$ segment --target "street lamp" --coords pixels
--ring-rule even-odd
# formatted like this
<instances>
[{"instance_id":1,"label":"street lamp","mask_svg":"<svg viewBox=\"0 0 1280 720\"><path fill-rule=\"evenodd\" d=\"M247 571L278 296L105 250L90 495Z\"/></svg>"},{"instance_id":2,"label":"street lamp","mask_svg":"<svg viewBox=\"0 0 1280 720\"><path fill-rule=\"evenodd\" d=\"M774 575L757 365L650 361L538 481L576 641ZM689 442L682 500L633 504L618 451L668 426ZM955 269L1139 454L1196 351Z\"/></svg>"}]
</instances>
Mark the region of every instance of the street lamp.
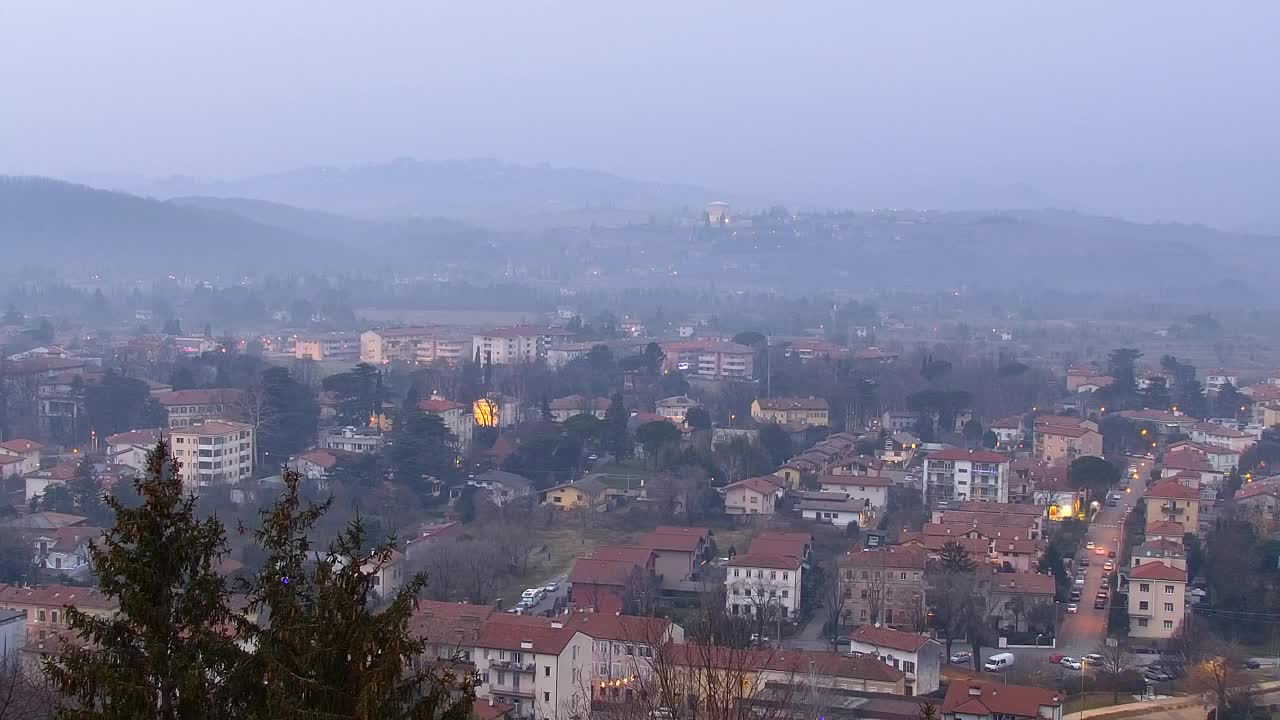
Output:
<instances>
[{"instance_id":1,"label":"street lamp","mask_svg":"<svg viewBox=\"0 0 1280 720\"><path fill-rule=\"evenodd\" d=\"M1080 704L1080 718L1083 720L1085 683L1085 671L1087 663L1083 656L1080 660L1081 686L1079 702Z\"/></svg>"}]
</instances>

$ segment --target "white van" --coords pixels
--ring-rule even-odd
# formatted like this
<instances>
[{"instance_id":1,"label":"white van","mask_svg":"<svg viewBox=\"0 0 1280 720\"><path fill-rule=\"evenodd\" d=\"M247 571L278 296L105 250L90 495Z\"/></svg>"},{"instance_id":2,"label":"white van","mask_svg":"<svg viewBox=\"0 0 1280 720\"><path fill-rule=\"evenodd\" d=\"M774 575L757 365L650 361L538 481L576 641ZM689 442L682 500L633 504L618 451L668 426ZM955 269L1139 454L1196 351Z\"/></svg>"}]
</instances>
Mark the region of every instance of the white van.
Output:
<instances>
[{"instance_id":1,"label":"white van","mask_svg":"<svg viewBox=\"0 0 1280 720\"><path fill-rule=\"evenodd\" d=\"M990 657L983 666L984 670L991 672L1002 671L1015 665L1015 656L1011 653L1006 652L996 654Z\"/></svg>"}]
</instances>

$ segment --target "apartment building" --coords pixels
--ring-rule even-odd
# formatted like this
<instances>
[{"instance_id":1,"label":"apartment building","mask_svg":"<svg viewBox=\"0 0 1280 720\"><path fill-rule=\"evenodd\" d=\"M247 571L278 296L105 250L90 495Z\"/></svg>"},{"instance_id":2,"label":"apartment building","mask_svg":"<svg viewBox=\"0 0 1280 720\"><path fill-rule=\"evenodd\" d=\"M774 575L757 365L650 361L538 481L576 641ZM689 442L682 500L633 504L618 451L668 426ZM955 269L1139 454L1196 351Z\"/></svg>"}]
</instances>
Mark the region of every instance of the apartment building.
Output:
<instances>
[{"instance_id":1,"label":"apartment building","mask_svg":"<svg viewBox=\"0 0 1280 720\"><path fill-rule=\"evenodd\" d=\"M594 641L582 631L565 626L563 621L517 616L523 620L492 619L480 625L472 657L479 679L476 689L477 696L513 706L513 716L520 718L571 718L581 714L586 697Z\"/></svg>"},{"instance_id":2,"label":"apartment building","mask_svg":"<svg viewBox=\"0 0 1280 720\"><path fill-rule=\"evenodd\" d=\"M349 426L340 428L331 428L321 431L319 448L361 453L375 453L380 451L385 443L385 438L381 433L371 430L365 430Z\"/></svg>"},{"instance_id":3,"label":"apartment building","mask_svg":"<svg viewBox=\"0 0 1280 720\"><path fill-rule=\"evenodd\" d=\"M152 395L165 410L169 428L185 427L211 420L234 419L242 413L245 395L241 390L229 388L216 388L212 389L191 389L161 392Z\"/></svg>"},{"instance_id":4,"label":"apartment building","mask_svg":"<svg viewBox=\"0 0 1280 720\"><path fill-rule=\"evenodd\" d=\"M92 616L107 617L113 614L118 608L116 601L105 597L95 589L57 583L31 586L0 585L0 608L26 613L27 643L34 643L70 630L66 615L66 606L72 606Z\"/></svg>"},{"instance_id":5,"label":"apartment building","mask_svg":"<svg viewBox=\"0 0 1280 720\"><path fill-rule=\"evenodd\" d=\"M927 504L932 506L942 502L973 501L1007 503L1009 499L1009 484L1008 479L1010 460L1006 455L986 450L969 450L950 448L930 453L924 462L925 499Z\"/></svg>"},{"instance_id":6,"label":"apartment building","mask_svg":"<svg viewBox=\"0 0 1280 720\"><path fill-rule=\"evenodd\" d=\"M495 329L475 334L472 338L472 346L479 354L481 361L499 365L509 365L523 363L531 363L546 358L548 349L563 342L571 333L547 328L526 325Z\"/></svg>"},{"instance_id":7,"label":"apartment building","mask_svg":"<svg viewBox=\"0 0 1280 720\"><path fill-rule=\"evenodd\" d=\"M435 335L435 330L423 327L397 327L366 330L360 336L360 362L376 365L386 364L393 361L416 362L418 355L418 346L433 339Z\"/></svg>"},{"instance_id":8,"label":"apartment building","mask_svg":"<svg viewBox=\"0 0 1280 720\"><path fill-rule=\"evenodd\" d=\"M726 608L731 615L751 618L763 615L769 619L779 618L787 620L795 616L801 605L801 587L802 563L799 557L788 555L778 555L748 552L733 559L728 563L726 579Z\"/></svg>"},{"instance_id":9,"label":"apartment building","mask_svg":"<svg viewBox=\"0 0 1280 720\"><path fill-rule=\"evenodd\" d=\"M1034 458L1046 463L1068 463L1079 457L1088 456L1101 456L1103 452L1102 435L1095 429L1089 427L1046 424L1037 422L1034 427Z\"/></svg>"},{"instance_id":10,"label":"apartment building","mask_svg":"<svg viewBox=\"0 0 1280 720\"><path fill-rule=\"evenodd\" d=\"M1148 639L1171 639L1184 620L1186 612L1186 571L1157 561L1143 563L1131 568L1129 574L1128 612L1130 619L1130 637Z\"/></svg>"},{"instance_id":11,"label":"apartment building","mask_svg":"<svg viewBox=\"0 0 1280 720\"><path fill-rule=\"evenodd\" d=\"M660 343L664 353L663 370L669 372L680 372L710 379L751 379L753 375L754 351L749 347L731 342L686 340Z\"/></svg>"},{"instance_id":12,"label":"apartment building","mask_svg":"<svg viewBox=\"0 0 1280 720\"><path fill-rule=\"evenodd\" d=\"M752 418L759 422L768 422L782 424L798 423L815 427L824 427L829 425L829 403L823 398L777 397L773 398L760 398L753 401L751 408Z\"/></svg>"},{"instance_id":13,"label":"apartment building","mask_svg":"<svg viewBox=\"0 0 1280 720\"><path fill-rule=\"evenodd\" d=\"M331 332L296 337L294 344L294 358L315 361L347 361L354 362L359 359L361 351L360 337L342 332Z\"/></svg>"},{"instance_id":14,"label":"apartment building","mask_svg":"<svg viewBox=\"0 0 1280 720\"><path fill-rule=\"evenodd\" d=\"M41 462L41 452L44 446L40 443L27 439L18 438L0 442L0 462L4 462L3 474L24 474L39 470Z\"/></svg>"},{"instance_id":15,"label":"apartment building","mask_svg":"<svg viewBox=\"0 0 1280 720\"><path fill-rule=\"evenodd\" d=\"M1146 507L1146 518L1148 526L1159 521L1175 522L1182 526L1184 533L1198 534L1201 491L1167 478L1157 483L1147 490L1144 496Z\"/></svg>"},{"instance_id":16,"label":"apartment building","mask_svg":"<svg viewBox=\"0 0 1280 720\"><path fill-rule=\"evenodd\" d=\"M925 573L927 553L918 549L892 546L881 548L851 552L838 562L838 569L844 600L842 624L879 624L883 627L912 631L925 626Z\"/></svg>"},{"instance_id":17,"label":"apartment building","mask_svg":"<svg viewBox=\"0 0 1280 720\"><path fill-rule=\"evenodd\" d=\"M253 477L254 459L256 450L253 427L247 424L225 421L209 421L185 427L171 429L169 434L174 455L181 465L179 472L185 486L193 494L198 494L200 488L222 483L234 484Z\"/></svg>"},{"instance_id":18,"label":"apartment building","mask_svg":"<svg viewBox=\"0 0 1280 720\"><path fill-rule=\"evenodd\" d=\"M109 464L126 466L138 471L145 470L147 456L164 434L161 429L144 429L127 431L106 437L107 457Z\"/></svg>"},{"instance_id":19,"label":"apartment building","mask_svg":"<svg viewBox=\"0 0 1280 720\"><path fill-rule=\"evenodd\" d=\"M850 650L852 654L874 657L904 673L906 682L905 690L907 695L922 695L931 693L940 687L941 669L943 662L943 644L924 635L864 624L859 626L849 637L851 645Z\"/></svg>"},{"instance_id":20,"label":"apartment building","mask_svg":"<svg viewBox=\"0 0 1280 720\"><path fill-rule=\"evenodd\" d=\"M457 441L460 452L465 452L471 443L474 427L474 416L465 405L437 396L421 400L419 404L419 409L430 414L440 417L445 426Z\"/></svg>"}]
</instances>

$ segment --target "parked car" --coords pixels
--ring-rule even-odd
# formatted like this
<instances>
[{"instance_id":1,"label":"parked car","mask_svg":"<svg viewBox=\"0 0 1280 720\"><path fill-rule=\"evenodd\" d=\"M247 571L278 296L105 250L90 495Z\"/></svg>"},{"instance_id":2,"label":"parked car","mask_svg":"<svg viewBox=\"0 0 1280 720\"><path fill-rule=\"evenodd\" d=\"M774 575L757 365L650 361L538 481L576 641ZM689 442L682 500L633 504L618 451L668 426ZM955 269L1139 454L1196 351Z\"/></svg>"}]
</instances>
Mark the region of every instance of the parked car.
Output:
<instances>
[{"instance_id":1,"label":"parked car","mask_svg":"<svg viewBox=\"0 0 1280 720\"><path fill-rule=\"evenodd\" d=\"M1067 657L1067 656L1061 653L1054 653L1049 656L1048 660L1050 664L1060 664L1063 659Z\"/></svg>"},{"instance_id":2,"label":"parked car","mask_svg":"<svg viewBox=\"0 0 1280 720\"><path fill-rule=\"evenodd\" d=\"M545 592L550 593L557 592L559 588L558 583L553 582L544 586L543 589Z\"/></svg>"},{"instance_id":3,"label":"parked car","mask_svg":"<svg viewBox=\"0 0 1280 720\"><path fill-rule=\"evenodd\" d=\"M1070 600L1073 602L1079 601L1081 598L1081 594L1080 590L1073 589L1070 594Z\"/></svg>"},{"instance_id":4,"label":"parked car","mask_svg":"<svg viewBox=\"0 0 1280 720\"><path fill-rule=\"evenodd\" d=\"M1166 682L1174 679L1174 676L1163 670L1154 668L1150 668L1145 672L1143 673L1143 677L1148 680L1154 682Z\"/></svg>"},{"instance_id":5,"label":"parked car","mask_svg":"<svg viewBox=\"0 0 1280 720\"><path fill-rule=\"evenodd\" d=\"M1106 610L1106 599L1097 599L1094 604L1094 608L1098 610Z\"/></svg>"},{"instance_id":6,"label":"parked car","mask_svg":"<svg viewBox=\"0 0 1280 720\"><path fill-rule=\"evenodd\" d=\"M1074 580L1073 585L1077 587L1083 587L1085 584L1085 579L1082 577L1078 577Z\"/></svg>"},{"instance_id":7,"label":"parked car","mask_svg":"<svg viewBox=\"0 0 1280 720\"><path fill-rule=\"evenodd\" d=\"M1079 660L1071 657L1064 657L1060 663L1063 666L1075 670L1081 670L1082 666Z\"/></svg>"},{"instance_id":8,"label":"parked car","mask_svg":"<svg viewBox=\"0 0 1280 720\"><path fill-rule=\"evenodd\" d=\"M1155 654L1157 653L1156 649L1146 646L1135 646L1130 648L1130 652L1137 654Z\"/></svg>"},{"instance_id":9,"label":"parked car","mask_svg":"<svg viewBox=\"0 0 1280 720\"><path fill-rule=\"evenodd\" d=\"M1113 549L1107 552L1107 557L1112 559L1116 558L1116 553Z\"/></svg>"},{"instance_id":10,"label":"parked car","mask_svg":"<svg viewBox=\"0 0 1280 720\"><path fill-rule=\"evenodd\" d=\"M949 659L950 662L954 664L966 664L972 662L972 654L967 651L961 651L953 654Z\"/></svg>"},{"instance_id":11,"label":"parked car","mask_svg":"<svg viewBox=\"0 0 1280 720\"><path fill-rule=\"evenodd\" d=\"M1078 611L1078 606L1075 602L1067 604L1066 611L1069 614L1076 614Z\"/></svg>"},{"instance_id":12,"label":"parked car","mask_svg":"<svg viewBox=\"0 0 1280 720\"><path fill-rule=\"evenodd\" d=\"M1081 567L1088 567L1090 564L1090 558L1086 555L1081 558L1080 563L1079 563Z\"/></svg>"},{"instance_id":13,"label":"parked car","mask_svg":"<svg viewBox=\"0 0 1280 720\"><path fill-rule=\"evenodd\" d=\"M1243 663L1244 667L1248 669L1257 669L1261 668L1261 663L1253 659L1249 659Z\"/></svg>"},{"instance_id":14,"label":"parked car","mask_svg":"<svg viewBox=\"0 0 1280 720\"><path fill-rule=\"evenodd\" d=\"M1095 548L1095 543L1092 541L1088 541L1086 544L1086 549L1087 549L1091 550Z\"/></svg>"},{"instance_id":15,"label":"parked car","mask_svg":"<svg viewBox=\"0 0 1280 720\"><path fill-rule=\"evenodd\" d=\"M1091 653L1083 656L1082 659L1091 666L1100 666L1104 664L1105 658L1101 655L1097 653Z\"/></svg>"},{"instance_id":16,"label":"parked car","mask_svg":"<svg viewBox=\"0 0 1280 720\"><path fill-rule=\"evenodd\" d=\"M1105 562L1103 567L1105 571L1109 572L1114 570L1114 563L1109 560Z\"/></svg>"},{"instance_id":17,"label":"parked car","mask_svg":"<svg viewBox=\"0 0 1280 720\"><path fill-rule=\"evenodd\" d=\"M1105 556L1107 552L1105 548L1098 546L1094 551L1095 555L1101 556Z\"/></svg>"}]
</instances>

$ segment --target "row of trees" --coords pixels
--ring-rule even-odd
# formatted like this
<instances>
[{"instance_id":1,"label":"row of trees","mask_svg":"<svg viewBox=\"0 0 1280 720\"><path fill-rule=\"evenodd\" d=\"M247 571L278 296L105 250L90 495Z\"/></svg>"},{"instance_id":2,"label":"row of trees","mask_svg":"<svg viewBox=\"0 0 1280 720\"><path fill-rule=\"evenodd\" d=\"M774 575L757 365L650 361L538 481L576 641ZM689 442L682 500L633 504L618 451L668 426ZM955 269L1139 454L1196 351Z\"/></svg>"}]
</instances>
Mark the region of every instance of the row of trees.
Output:
<instances>
[{"instance_id":1,"label":"row of trees","mask_svg":"<svg viewBox=\"0 0 1280 720\"><path fill-rule=\"evenodd\" d=\"M375 542L372 553L363 523L355 519L326 550L316 552L309 537L329 506L304 503L296 474L286 472L284 493L262 513L260 525L249 532L266 555L261 570L237 588L230 588L213 568L227 552L226 530L217 518L198 519L194 500L185 491L167 447L160 442L149 455L146 473L134 483L143 503L131 509L109 495L103 500L117 516L115 524L91 552L101 594L119 603L119 612L103 618L70 608L66 616L74 638L44 670L64 699L64 718L277 718L281 717L434 718L464 720L470 713L474 679L443 664L423 662L424 642L411 636L408 626L416 597L428 583L425 575L416 575L389 598L378 598L374 573L389 562L394 548L390 541ZM233 589L247 596L248 614L234 612L229 601ZM386 605L374 611L375 600Z\"/></svg>"}]
</instances>

